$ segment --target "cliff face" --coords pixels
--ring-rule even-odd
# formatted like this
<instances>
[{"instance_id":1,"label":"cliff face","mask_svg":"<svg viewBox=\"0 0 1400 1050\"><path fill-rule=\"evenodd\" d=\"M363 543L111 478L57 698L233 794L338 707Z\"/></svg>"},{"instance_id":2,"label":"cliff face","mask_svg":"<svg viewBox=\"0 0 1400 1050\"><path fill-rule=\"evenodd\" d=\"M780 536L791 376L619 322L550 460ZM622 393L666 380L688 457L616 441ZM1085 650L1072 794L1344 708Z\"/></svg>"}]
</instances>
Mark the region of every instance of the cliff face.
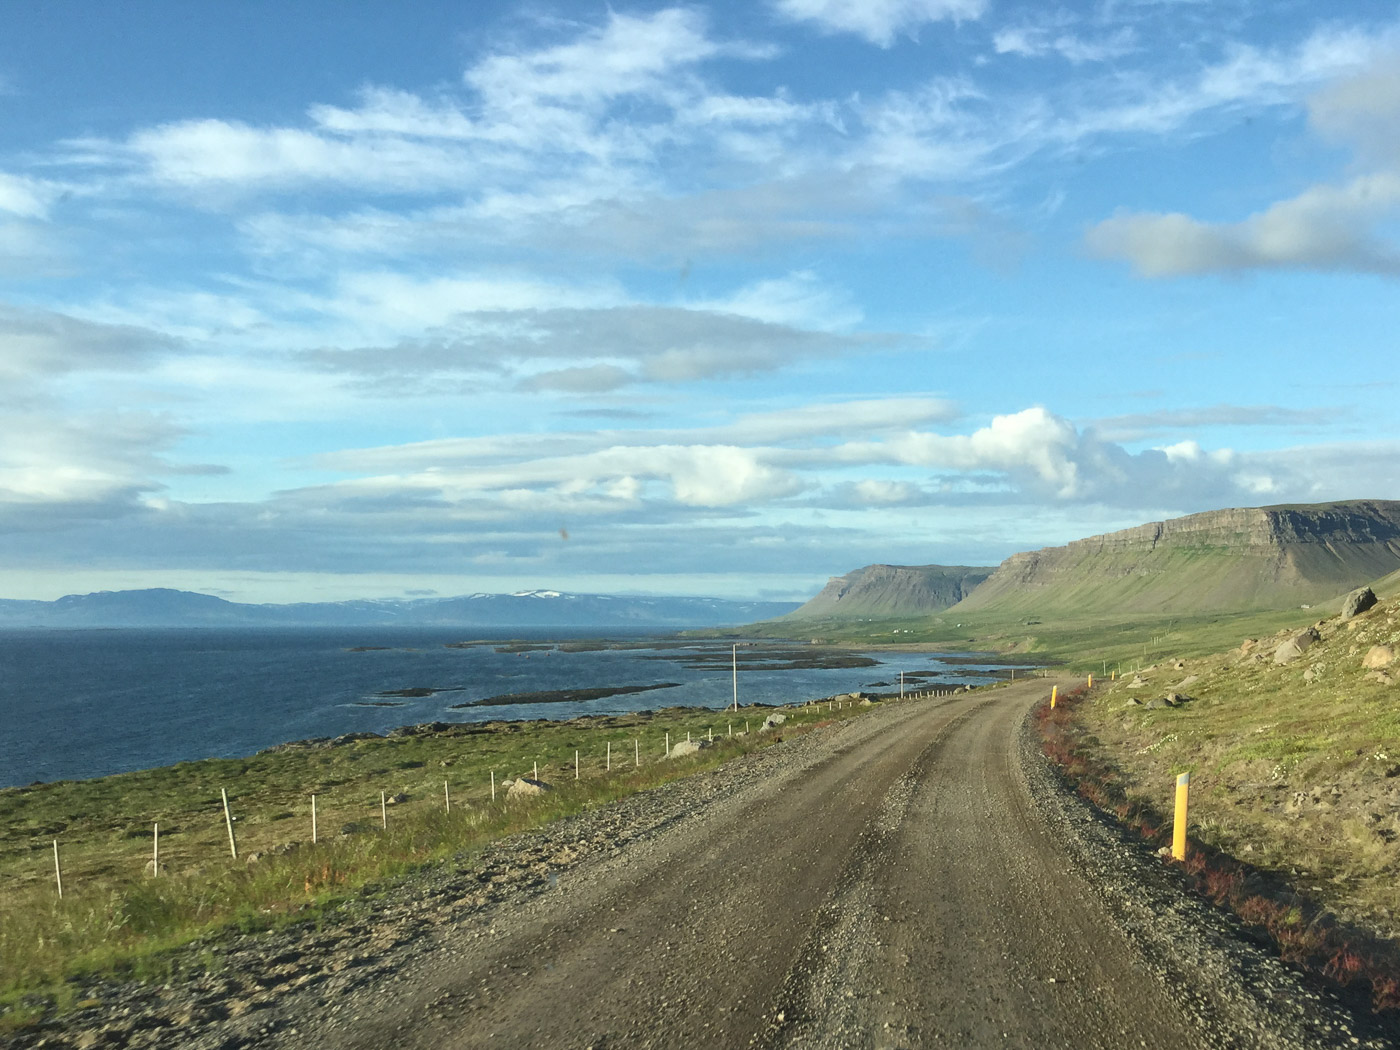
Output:
<instances>
[{"instance_id":1,"label":"cliff face","mask_svg":"<svg viewBox=\"0 0 1400 1050\"><path fill-rule=\"evenodd\" d=\"M1090 613L1200 612L1279 608L1325 601L1400 568L1400 501L1353 501L1341 503L1232 509L1207 512L1079 540L1063 546L1012 555L958 609L967 611L1048 612L1075 610Z\"/></svg>"},{"instance_id":2,"label":"cliff face","mask_svg":"<svg viewBox=\"0 0 1400 1050\"><path fill-rule=\"evenodd\" d=\"M839 577L833 577L817 596L784 619L814 619L913 616L943 610L964 599L993 572L991 568L959 566L901 566L877 564L865 567Z\"/></svg>"}]
</instances>

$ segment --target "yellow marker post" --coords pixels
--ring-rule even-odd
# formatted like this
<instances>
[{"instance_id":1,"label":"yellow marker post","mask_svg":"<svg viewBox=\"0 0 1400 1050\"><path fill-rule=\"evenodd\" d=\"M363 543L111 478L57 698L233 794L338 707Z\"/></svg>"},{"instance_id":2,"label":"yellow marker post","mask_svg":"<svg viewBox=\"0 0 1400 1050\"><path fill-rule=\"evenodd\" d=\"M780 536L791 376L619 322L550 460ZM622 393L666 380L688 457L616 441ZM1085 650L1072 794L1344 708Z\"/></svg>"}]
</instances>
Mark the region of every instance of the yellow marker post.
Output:
<instances>
[{"instance_id":1,"label":"yellow marker post","mask_svg":"<svg viewBox=\"0 0 1400 1050\"><path fill-rule=\"evenodd\" d=\"M1056 707L1057 701L1058 688L1056 684L1055 686L1052 686L1052 692L1050 700L1050 706L1052 710Z\"/></svg>"},{"instance_id":2,"label":"yellow marker post","mask_svg":"<svg viewBox=\"0 0 1400 1050\"><path fill-rule=\"evenodd\" d=\"M1178 775L1176 783L1175 812L1172 851L1172 858L1178 861L1184 861L1186 857L1186 834L1188 795L1190 779L1189 771Z\"/></svg>"},{"instance_id":3,"label":"yellow marker post","mask_svg":"<svg viewBox=\"0 0 1400 1050\"><path fill-rule=\"evenodd\" d=\"M1093 683L1093 676L1091 672L1087 679L1087 686L1092 689Z\"/></svg>"}]
</instances>

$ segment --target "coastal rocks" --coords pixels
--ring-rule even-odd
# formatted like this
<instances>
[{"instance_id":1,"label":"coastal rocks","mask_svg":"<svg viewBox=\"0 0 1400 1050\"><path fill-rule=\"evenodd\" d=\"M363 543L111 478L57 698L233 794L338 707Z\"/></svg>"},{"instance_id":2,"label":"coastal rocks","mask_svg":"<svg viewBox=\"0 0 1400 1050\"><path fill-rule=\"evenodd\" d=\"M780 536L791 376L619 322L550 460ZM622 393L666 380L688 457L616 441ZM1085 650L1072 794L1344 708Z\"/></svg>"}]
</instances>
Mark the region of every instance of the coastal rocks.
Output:
<instances>
[{"instance_id":1,"label":"coastal rocks","mask_svg":"<svg viewBox=\"0 0 1400 1050\"><path fill-rule=\"evenodd\" d=\"M1378 598L1369 586L1365 586L1352 591L1343 599L1341 615L1341 620L1347 621L1375 606Z\"/></svg>"},{"instance_id":2,"label":"coastal rocks","mask_svg":"<svg viewBox=\"0 0 1400 1050\"><path fill-rule=\"evenodd\" d=\"M1320 640L1320 635L1315 627L1310 627L1287 639L1276 648L1274 655L1274 663L1281 665L1290 662L1298 657L1307 649Z\"/></svg>"},{"instance_id":3,"label":"coastal rocks","mask_svg":"<svg viewBox=\"0 0 1400 1050\"><path fill-rule=\"evenodd\" d=\"M1393 647L1386 645L1373 645L1363 657L1362 664L1363 669L1373 670L1387 667L1396 660L1396 653Z\"/></svg>"},{"instance_id":4,"label":"coastal rocks","mask_svg":"<svg viewBox=\"0 0 1400 1050\"><path fill-rule=\"evenodd\" d=\"M507 791L507 801L536 798L554 790L553 786L546 782L526 777L522 777L512 782Z\"/></svg>"}]
</instances>

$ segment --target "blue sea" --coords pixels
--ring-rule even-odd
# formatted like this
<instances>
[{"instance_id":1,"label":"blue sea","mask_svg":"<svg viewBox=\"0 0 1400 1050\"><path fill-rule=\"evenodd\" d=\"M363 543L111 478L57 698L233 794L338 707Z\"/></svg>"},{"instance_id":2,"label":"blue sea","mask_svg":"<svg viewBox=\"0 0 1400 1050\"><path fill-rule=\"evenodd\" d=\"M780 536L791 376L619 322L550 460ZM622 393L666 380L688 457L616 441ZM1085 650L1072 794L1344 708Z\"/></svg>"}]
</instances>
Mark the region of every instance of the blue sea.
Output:
<instances>
[{"instance_id":1,"label":"blue sea","mask_svg":"<svg viewBox=\"0 0 1400 1050\"><path fill-rule=\"evenodd\" d=\"M98 776L208 757L243 756L286 741L361 731L383 732L401 725L433 721L474 722L504 719L558 719L675 706L723 707L733 696L728 643L698 643L688 651L659 646L582 652L549 649L525 653L497 650L508 637L542 643L584 637L560 631L532 638L517 629L488 644L452 649L446 644L484 637L476 630L429 628L331 628L266 630L170 629L0 630L0 786ZM739 670L740 702L790 703L896 682L900 672L939 670L940 686L982 681L998 663L944 665L938 654L870 653L882 666L835 669ZM500 694L674 682L676 687L573 703L521 704L454 709L452 705ZM701 668L688 667L679 659L706 650L723 649L724 662ZM379 695L415 687L443 690L421 699ZM612 639L629 643L652 643L612 632Z\"/></svg>"}]
</instances>

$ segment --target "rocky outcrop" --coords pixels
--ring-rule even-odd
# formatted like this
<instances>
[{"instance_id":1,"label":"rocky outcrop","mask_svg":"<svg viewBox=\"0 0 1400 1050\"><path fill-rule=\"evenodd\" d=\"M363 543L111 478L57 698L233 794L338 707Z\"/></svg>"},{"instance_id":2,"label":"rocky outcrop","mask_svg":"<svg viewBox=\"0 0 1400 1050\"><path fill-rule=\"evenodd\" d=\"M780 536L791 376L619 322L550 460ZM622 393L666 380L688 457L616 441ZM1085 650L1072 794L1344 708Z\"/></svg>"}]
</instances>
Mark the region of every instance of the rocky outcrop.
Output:
<instances>
[{"instance_id":1,"label":"rocky outcrop","mask_svg":"<svg viewBox=\"0 0 1400 1050\"><path fill-rule=\"evenodd\" d=\"M938 565L908 566L877 564L864 567L842 576L832 578L819 594L783 619L813 619L916 616L943 610L963 600L993 572L990 567L946 566Z\"/></svg>"},{"instance_id":2,"label":"rocky outcrop","mask_svg":"<svg viewBox=\"0 0 1400 1050\"><path fill-rule=\"evenodd\" d=\"M1219 510L1154 523L1011 556L955 610L959 612L1134 614L1278 609L1325 602L1346 591L1400 569L1400 501L1355 501L1340 503Z\"/></svg>"},{"instance_id":3,"label":"rocky outcrop","mask_svg":"<svg viewBox=\"0 0 1400 1050\"><path fill-rule=\"evenodd\" d=\"M1367 611L1376 605L1378 599L1371 587L1365 586L1348 593L1343 600L1341 615L1343 621L1349 620Z\"/></svg>"}]
</instances>

